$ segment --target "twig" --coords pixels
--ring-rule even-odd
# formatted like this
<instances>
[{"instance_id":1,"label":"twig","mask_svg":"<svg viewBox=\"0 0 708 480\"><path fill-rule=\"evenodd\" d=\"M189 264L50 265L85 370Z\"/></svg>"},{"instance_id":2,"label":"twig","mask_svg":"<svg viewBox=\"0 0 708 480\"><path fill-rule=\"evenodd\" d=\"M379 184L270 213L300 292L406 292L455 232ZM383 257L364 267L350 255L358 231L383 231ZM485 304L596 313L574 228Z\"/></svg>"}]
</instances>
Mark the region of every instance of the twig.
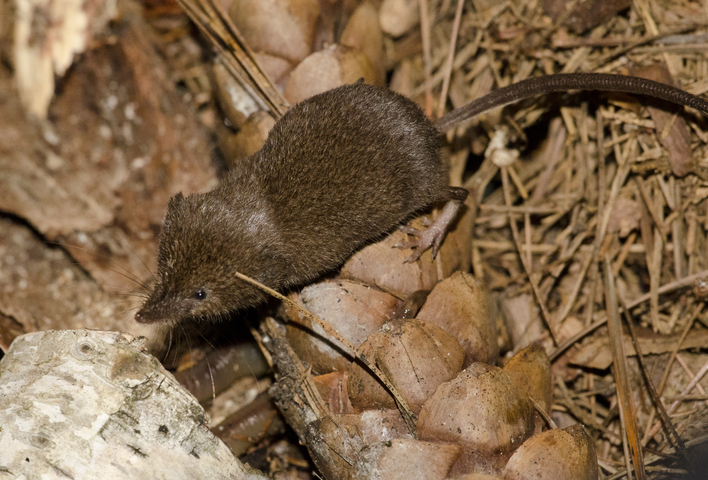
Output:
<instances>
[{"instance_id":1,"label":"twig","mask_svg":"<svg viewBox=\"0 0 708 480\"><path fill-rule=\"evenodd\" d=\"M245 275L235 271L234 275L238 278L258 288L272 296L294 307L303 315L324 329L327 335L339 342L346 348L353 357L359 359L386 387L394 397L401 410L401 413L411 433L415 436L416 428L416 424L415 415L400 394L396 388L381 370L367 359L365 355L357 353L357 349L348 340L343 337L327 323L295 302L276 291Z\"/></svg>"},{"instance_id":2,"label":"twig","mask_svg":"<svg viewBox=\"0 0 708 480\"><path fill-rule=\"evenodd\" d=\"M427 0L419 0L421 24L422 48L423 46L425 94L425 112L428 117L432 117L432 109L433 102L432 95L431 72L432 68L431 51L431 31Z\"/></svg>"},{"instance_id":3,"label":"twig","mask_svg":"<svg viewBox=\"0 0 708 480\"><path fill-rule=\"evenodd\" d=\"M464 0L458 0L451 36L448 57L444 70L445 73L443 81L441 94L439 100L437 118L441 118L444 113L448 92L452 70L453 62L455 55L456 46L462 14L464 4Z\"/></svg>"},{"instance_id":4,"label":"twig","mask_svg":"<svg viewBox=\"0 0 708 480\"><path fill-rule=\"evenodd\" d=\"M287 111L288 103L277 88L257 62L253 53L238 30L221 8L212 0L178 0L184 11L197 26L218 52L224 64L230 72L262 107L271 111L276 120Z\"/></svg>"},{"instance_id":5,"label":"twig","mask_svg":"<svg viewBox=\"0 0 708 480\"><path fill-rule=\"evenodd\" d=\"M622 339L621 319L619 315L619 305L616 292L614 279L612 275L611 258L606 254L603 261L606 293L606 308L610 313L608 322L610 343L613 357L614 373L621 416L627 438L628 446L630 450L635 472L639 480L646 480L646 475L641 444L636 426L636 417L635 408L630 390L625 354Z\"/></svg>"},{"instance_id":6,"label":"twig","mask_svg":"<svg viewBox=\"0 0 708 480\"><path fill-rule=\"evenodd\" d=\"M677 452L683 457L686 458L686 448L685 444L676 430L667 413L656 389L655 389L645 365L644 358L635 331L632 320L629 314L629 309L625 308L624 313L625 321L632 340L633 345L635 350L640 371L655 408L660 414L662 424L669 439L673 438L678 446ZM641 445L645 445L644 440Z\"/></svg>"}]
</instances>

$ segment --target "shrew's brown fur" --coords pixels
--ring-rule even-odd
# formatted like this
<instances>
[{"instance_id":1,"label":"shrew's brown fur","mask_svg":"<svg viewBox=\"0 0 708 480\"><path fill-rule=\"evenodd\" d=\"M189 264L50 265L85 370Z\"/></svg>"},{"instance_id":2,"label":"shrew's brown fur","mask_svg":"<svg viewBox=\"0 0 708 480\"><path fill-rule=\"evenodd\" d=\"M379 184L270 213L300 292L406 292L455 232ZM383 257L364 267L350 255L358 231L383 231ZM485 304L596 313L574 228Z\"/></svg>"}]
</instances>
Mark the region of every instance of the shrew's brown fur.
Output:
<instances>
[{"instance_id":1,"label":"shrew's brown fur","mask_svg":"<svg viewBox=\"0 0 708 480\"><path fill-rule=\"evenodd\" d=\"M317 95L295 106L276 123L261 150L243 162L214 191L184 197L180 194L171 199L160 239L157 284L136 318L145 323L161 321L175 323L188 317L216 317L227 312L255 305L264 300L264 294L234 277L233 272L240 272L278 290L304 284L342 264L352 253L367 243L379 238L416 212L449 197L446 168L439 154L439 132L414 102L389 90L356 83Z\"/></svg>"}]
</instances>

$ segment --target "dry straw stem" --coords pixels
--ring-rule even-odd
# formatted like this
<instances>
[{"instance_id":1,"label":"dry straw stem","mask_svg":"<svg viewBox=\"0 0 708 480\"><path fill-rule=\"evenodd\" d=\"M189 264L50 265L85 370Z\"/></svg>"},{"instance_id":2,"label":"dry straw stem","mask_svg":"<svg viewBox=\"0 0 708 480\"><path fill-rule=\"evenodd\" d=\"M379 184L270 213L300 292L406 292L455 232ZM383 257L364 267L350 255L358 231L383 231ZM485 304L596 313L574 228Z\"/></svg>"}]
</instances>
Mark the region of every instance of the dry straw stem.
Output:
<instances>
[{"instance_id":1,"label":"dry straw stem","mask_svg":"<svg viewBox=\"0 0 708 480\"><path fill-rule=\"evenodd\" d=\"M609 335L612 352L614 372L621 418L629 447L635 472L639 480L646 479L642 449L636 424L636 409L631 395L627 370L626 357L623 346L622 337L621 318L619 312L619 305L614 278L611 272L611 261L607 254L604 259L605 294L607 309L610 313L609 318ZM627 470L631 471L631 467L627 463Z\"/></svg>"},{"instance_id":2,"label":"dry straw stem","mask_svg":"<svg viewBox=\"0 0 708 480\"><path fill-rule=\"evenodd\" d=\"M672 351L663 373L662 378L657 389L659 396L663 392L672 366L674 361L677 357L678 352L684 340L693 326L696 319L702 311L704 307L704 303L699 303L694 309L689 320L686 325L679 340ZM642 441L645 446L650 438L650 430L649 426L653 420L654 412L653 410L649 416L649 420L645 429L645 435ZM666 423L663 419L665 413L661 413L662 418L662 422ZM660 406L661 410L665 411L663 405ZM681 444L681 440L677 440L677 443ZM655 403L655 408L658 406L656 401Z\"/></svg>"},{"instance_id":3,"label":"dry straw stem","mask_svg":"<svg viewBox=\"0 0 708 480\"><path fill-rule=\"evenodd\" d=\"M262 109L270 111L277 121L285 112L289 105L278 89L258 63L250 49L233 23L217 2L210 0L177 0L184 10L210 41L219 54L219 57L229 71L251 94L252 98L261 104Z\"/></svg>"},{"instance_id":4,"label":"dry straw stem","mask_svg":"<svg viewBox=\"0 0 708 480\"><path fill-rule=\"evenodd\" d=\"M431 63L431 41L430 37L431 25L429 13L429 9L428 0L419 0L420 8L421 28L422 44L424 65L425 103L425 112L428 117L432 116L433 106L431 77L431 72L432 68Z\"/></svg>"},{"instance_id":5,"label":"dry straw stem","mask_svg":"<svg viewBox=\"0 0 708 480\"><path fill-rule=\"evenodd\" d=\"M444 113L452 70L453 63L462 15L464 0L458 0L453 25L449 49L448 59L445 66L443 83L438 105L437 118L442 117ZM431 83L428 79L429 85Z\"/></svg>"},{"instance_id":6,"label":"dry straw stem","mask_svg":"<svg viewBox=\"0 0 708 480\"><path fill-rule=\"evenodd\" d=\"M670 442L677 445L676 449L681 456L686 458L685 448L686 449L685 443L676 430L666 411L657 391L654 387L647 369L645 362L631 317L628 314L628 309L624 308L624 315L628 330L630 334L635 351L637 354L637 359L642 376L647 389L650 394L655 410L659 412L662 426L666 432ZM643 446L647 445L645 439L642 439L641 444ZM697 308L695 314L699 313L702 308Z\"/></svg>"}]
</instances>

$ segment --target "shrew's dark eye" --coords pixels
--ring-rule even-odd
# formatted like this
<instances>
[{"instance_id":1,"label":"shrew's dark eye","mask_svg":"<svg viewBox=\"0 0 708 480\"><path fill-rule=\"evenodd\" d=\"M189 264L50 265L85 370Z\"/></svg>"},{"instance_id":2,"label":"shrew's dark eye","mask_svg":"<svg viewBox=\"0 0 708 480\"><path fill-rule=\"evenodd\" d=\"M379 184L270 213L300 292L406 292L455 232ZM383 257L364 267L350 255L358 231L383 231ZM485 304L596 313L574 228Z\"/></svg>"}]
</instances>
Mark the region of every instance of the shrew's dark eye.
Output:
<instances>
[{"instance_id":1,"label":"shrew's dark eye","mask_svg":"<svg viewBox=\"0 0 708 480\"><path fill-rule=\"evenodd\" d=\"M206 299L207 295L207 293L205 289L198 289L193 295L194 298L198 300L202 300Z\"/></svg>"}]
</instances>

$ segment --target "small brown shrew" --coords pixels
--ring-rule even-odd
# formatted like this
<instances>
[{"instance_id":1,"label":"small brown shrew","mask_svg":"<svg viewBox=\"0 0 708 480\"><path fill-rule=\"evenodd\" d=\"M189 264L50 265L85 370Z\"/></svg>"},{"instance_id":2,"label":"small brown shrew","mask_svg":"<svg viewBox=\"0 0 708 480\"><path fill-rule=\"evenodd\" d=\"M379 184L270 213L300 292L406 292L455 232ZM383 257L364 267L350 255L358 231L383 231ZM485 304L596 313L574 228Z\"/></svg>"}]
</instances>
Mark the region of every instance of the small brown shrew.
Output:
<instances>
[{"instance_id":1,"label":"small brown shrew","mask_svg":"<svg viewBox=\"0 0 708 480\"><path fill-rule=\"evenodd\" d=\"M640 78L606 74L570 74L532 78L495 91L452 112L433 124L413 101L391 91L359 82L316 95L292 107L273 127L262 149L232 169L219 187L205 194L177 195L170 200L159 243L157 281L136 317L137 322L176 324L187 318L217 319L223 314L256 305L265 300L265 294L235 277L237 271L279 291L303 285L336 268L361 247L380 238L432 204L447 202L436 222L405 246L416 248L410 260L415 260L429 247L436 251L468 192L448 185L447 168L439 153L442 132L485 111L537 95L572 90L596 90L638 94L689 106L708 114L708 102L673 87Z\"/></svg>"}]
</instances>

